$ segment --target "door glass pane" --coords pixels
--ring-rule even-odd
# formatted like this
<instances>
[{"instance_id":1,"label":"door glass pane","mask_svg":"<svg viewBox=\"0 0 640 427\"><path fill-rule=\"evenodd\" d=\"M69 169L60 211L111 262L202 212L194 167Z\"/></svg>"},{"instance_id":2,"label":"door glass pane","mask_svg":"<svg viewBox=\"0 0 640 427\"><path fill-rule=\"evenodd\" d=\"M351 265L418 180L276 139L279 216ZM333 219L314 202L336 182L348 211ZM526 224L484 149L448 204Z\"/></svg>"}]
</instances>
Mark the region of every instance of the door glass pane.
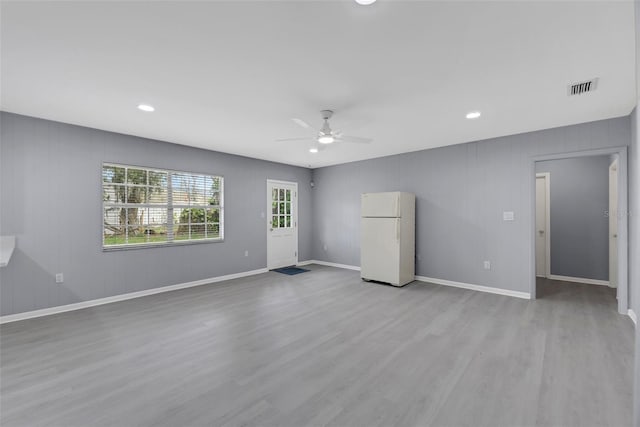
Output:
<instances>
[{"instance_id":1,"label":"door glass pane","mask_svg":"<svg viewBox=\"0 0 640 427\"><path fill-rule=\"evenodd\" d=\"M286 217L286 227L289 228L291 227L291 217L292 216L288 215Z\"/></svg>"},{"instance_id":2,"label":"door glass pane","mask_svg":"<svg viewBox=\"0 0 640 427\"><path fill-rule=\"evenodd\" d=\"M272 202L272 214L277 214L278 212L278 206L277 202Z\"/></svg>"},{"instance_id":3,"label":"door glass pane","mask_svg":"<svg viewBox=\"0 0 640 427\"><path fill-rule=\"evenodd\" d=\"M286 201L290 201L291 199L291 190L286 190Z\"/></svg>"},{"instance_id":4,"label":"door glass pane","mask_svg":"<svg viewBox=\"0 0 640 427\"><path fill-rule=\"evenodd\" d=\"M286 204L286 214L291 214L291 204L292 203L288 202Z\"/></svg>"},{"instance_id":5,"label":"door glass pane","mask_svg":"<svg viewBox=\"0 0 640 427\"><path fill-rule=\"evenodd\" d=\"M272 218L272 227L274 228L278 228L278 216L276 215L275 214Z\"/></svg>"},{"instance_id":6,"label":"door glass pane","mask_svg":"<svg viewBox=\"0 0 640 427\"><path fill-rule=\"evenodd\" d=\"M272 191L272 201L277 201L278 199L278 190L275 188L273 188Z\"/></svg>"},{"instance_id":7,"label":"door glass pane","mask_svg":"<svg viewBox=\"0 0 640 427\"><path fill-rule=\"evenodd\" d=\"M284 194L285 190L283 189L279 189L279 200L284 201L285 197Z\"/></svg>"},{"instance_id":8,"label":"door glass pane","mask_svg":"<svg viewBox=\"0 0 640 427\"><path fill-rule=\"evenodd\" d=\"M285 203L284 202L280 202L279 205L279 212L280 214L284 214L285 212L285 205L284 207Z\"/></svg>"},{"instance_id":9,"label":"door glass pane","mask_svg":"<svg viewBox=\"0 0 640 427\"><path fill-rule=\"evenodd\" d=\"M280 227L285 227L285 216L283 215L282 214L279 218L279 223Z\"/></svg>"}]
</instances>

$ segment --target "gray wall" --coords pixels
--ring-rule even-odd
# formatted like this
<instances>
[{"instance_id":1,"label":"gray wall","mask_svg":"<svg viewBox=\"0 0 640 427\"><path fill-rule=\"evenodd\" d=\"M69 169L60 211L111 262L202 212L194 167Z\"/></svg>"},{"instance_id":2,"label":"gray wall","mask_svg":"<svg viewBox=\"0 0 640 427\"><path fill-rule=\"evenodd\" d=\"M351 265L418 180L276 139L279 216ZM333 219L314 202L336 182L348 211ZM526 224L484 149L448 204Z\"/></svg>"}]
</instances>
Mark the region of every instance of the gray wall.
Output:
<instances>
[{"instance_id":1,"label":"gray wall","mask_svg":"<svg viewBox=\"0 0 640 427\"><path fill-rule=\"evenodd\" d=\"M631 115L632 138L629 153L629 209L630 213L629 220L629 273L630 293L629 298L630 304L636 315L640 317L640 132L640 112L637 105ZM634 399L635 403L634 426L640 427L640 326L636 325L635 368L635 386ZM636 13L640 16L640 6L636 5ZM640 25L640 20L636 20L637 24Z\"/></svg>"},{"instance_id":2,"label":"gray wall","mask_svg":"<svg viewBox=\"0 0 640 427\"><path fill-rule=\"evenodd\" d=\"M640 136L639 132L640 128L640 91L640 55L638 51L640 47L640 0L634 1L635 11L636 59L636 91L637 99L636 106L631 115L632 136L629 160L630 177L629 182L629 193L630 197L629 206L630 213L629 224L630 236L629 234L630 257L629 268L630 296L631 306L636 315L640 315ZM636 326L635 382L634 399L634 426L640 427L640 327Z\"/></svg>"},{"instance_id":3,"label":"gray wall","mask_svg":"<svg viewBox=\"0 0 640 427\"><path fill-rule=\"evenodd\" d=\"M536 162L536 172L550 172L550 234L551 274L580 278L603 280L609 280L608 267L609 250L608 229L609 225L607 216L609 197L609 187L608 189L610 156L596 156Z\"/></svg>"},{"instance_id":4,"label":"gray wall","mask_svg":"<svg viewBox=\"0 0 640 427\"><path fill-rule=\"evenodd\" d=\"M0 114L0 182L0 235L17 235L17 247L8 266L0 269L0 313L4 315L78 302L157 287L252 270L266 267L266 220L260 216L266 209L266 178L299 182L299 260L310 259L311 212L310 170L242 157L5 113ZM101 251L101 165L103 161L225 175L225 242L106 252ZM53 277L58 272L64 272L65 283L56 284Z\"/></svg>"},{"instance_id":5,"label":"gray wall","mask_svg":"<svg viewBox=\"0 0 640 427\"><path fill-rule=\"evenodd\" d=\"M533 173L531 159L535 156L617 146L628 146L631 139L629 117L613 119L499 138L317 169L312 175L315 183L313 201L314 214L312 251L314 259L359 266L359 199L362 192L403 190L415 193L417 197L416 242L416 275L495 287L510 290L528 292L533 271L530 264L532 232L530 228L533 205ZM515 222L502 221L502 211L515 211ZM483 259L493 262L491 271L483 270Z\"/></svg>"}]
</instances>

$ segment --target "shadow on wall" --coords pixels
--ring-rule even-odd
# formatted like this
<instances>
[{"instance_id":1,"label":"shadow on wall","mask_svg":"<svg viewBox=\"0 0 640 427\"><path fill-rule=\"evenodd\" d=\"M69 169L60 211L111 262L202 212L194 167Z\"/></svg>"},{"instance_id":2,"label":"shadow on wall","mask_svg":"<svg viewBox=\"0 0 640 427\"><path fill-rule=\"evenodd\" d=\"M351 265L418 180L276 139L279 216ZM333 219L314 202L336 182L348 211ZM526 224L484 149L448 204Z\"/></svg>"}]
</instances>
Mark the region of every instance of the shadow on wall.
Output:
<instances>
[{"instance_id":1,"label":"shadow on wall","mask_svg":"<svg viewBox=\"0 0 640 427\"><path fill-rule=\"evenodd\" d=\"M28 311L37 310L50 307L75 303L82 301L80 297L72 291L63 283L55 283L55 272L51 272L31 258L17 246L8 265L0 270L0 298L2 315L8 315ZM19 286L25 286L25 283L29 285L30 293L18 292L14 287ZM22 275L18 281L13 277L18 271ZM28 271L28 276L23 275Z\"/></svg>"}]
</instances>

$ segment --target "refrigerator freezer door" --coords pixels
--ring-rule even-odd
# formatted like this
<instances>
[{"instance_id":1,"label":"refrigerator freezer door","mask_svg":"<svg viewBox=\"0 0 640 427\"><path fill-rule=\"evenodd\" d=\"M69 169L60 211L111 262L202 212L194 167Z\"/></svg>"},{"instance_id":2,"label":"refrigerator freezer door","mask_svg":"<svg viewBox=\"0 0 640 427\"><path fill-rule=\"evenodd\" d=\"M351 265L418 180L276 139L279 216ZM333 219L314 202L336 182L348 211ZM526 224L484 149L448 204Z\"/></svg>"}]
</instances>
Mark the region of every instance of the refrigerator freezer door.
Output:
<instances>
[{"instance_id":1,"label":"refrigerator freezer door","mask_svg":"<svg viewBox=\"0 0 640 427\"><path fill-rule=\"evenodd\" d=\"M361 217L390 217L392 218L401 216L400 207L400 193L396 192L389 192L385 193L364 193L361 197Z\"/></svg>"},{"instance_id":2,"label":"refrigerator freezer door","mask_svg":"<svg viewBox=\"0 0 640 427\"><path fill-rule=\"evenodd\" d=\"M396 218L361 218L361 277L364 279L373 280L390 283L395 285L399 285L399 272L400 264L399 260L400 252L400 219Z\"/></svg>"}]
</instances>

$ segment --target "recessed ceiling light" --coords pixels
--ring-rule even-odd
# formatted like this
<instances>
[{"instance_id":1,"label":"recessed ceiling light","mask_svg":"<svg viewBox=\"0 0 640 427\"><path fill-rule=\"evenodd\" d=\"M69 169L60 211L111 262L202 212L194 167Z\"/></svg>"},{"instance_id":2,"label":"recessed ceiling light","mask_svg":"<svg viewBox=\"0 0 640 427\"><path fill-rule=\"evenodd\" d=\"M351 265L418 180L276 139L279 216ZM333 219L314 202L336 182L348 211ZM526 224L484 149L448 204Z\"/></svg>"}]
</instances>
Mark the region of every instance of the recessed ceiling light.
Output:
<instances>
[{"instance_id":1,"label":"recessed ceiling light","mask_svg":"<svg viewBox=\"0 0 640 427\"><path fill-rule=\"evenodd\" d=\"M482 114L478 111L474 111L466 114L466 118L469 119L475 119L480 117L481 115Z\"/></svg>"},{"instance_id":2,"label":"recessed ceiling light","mask_svg":"<svg viewBox=\"0 0 640 427\"><path fill-rule=\"evenodd\" d=\"M323 135L319 137L318 138L318 142L324 144L329 144L334 142L334 137L330 135Z\"/></svg>"},{"instance_id":3,"label":"recessed ceiling light","mask_svg":"<svg viewBox=\"0 0 640 427\"><path fill-rule=\"evenodd\" d=\"M313 147L309 149L309 152L312 153L318 153L318 148Z\"/></svg>"},{"instance_id":4,"label":"recessed ceiling light","mask_svg":"<svg viewBox=\"0 0 640 427\"><path fill-rule=\"evenodd\" d=\"M139 110L147 112L151 112L155 111L155 108L153 106L146 104L139 104L137 107Z\"/></svg>"},{"instance_id":5,"label":"recessed ceiling light","mask_svg":"<svg viewBox=\"0 0 640 427\"><path fill-rule=\"evenodd\" d=\"M361 5L369 5L373 4L376 0L355 0L356 2L357 3Z\"/></svg>"}]
</instances>

